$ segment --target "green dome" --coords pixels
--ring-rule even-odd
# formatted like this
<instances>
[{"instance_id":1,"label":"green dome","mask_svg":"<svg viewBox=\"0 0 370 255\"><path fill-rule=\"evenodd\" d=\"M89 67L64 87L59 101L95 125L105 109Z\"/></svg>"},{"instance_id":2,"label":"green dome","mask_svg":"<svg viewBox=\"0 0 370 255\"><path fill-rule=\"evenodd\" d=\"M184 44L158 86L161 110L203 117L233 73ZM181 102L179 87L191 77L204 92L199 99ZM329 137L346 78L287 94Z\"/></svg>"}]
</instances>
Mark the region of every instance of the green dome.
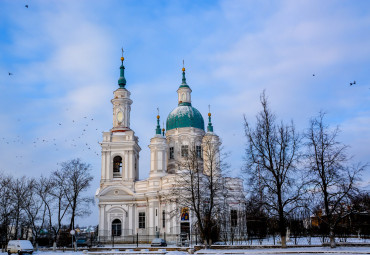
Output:
<instances>
[{"instance_id":1,"label":"green dome","mask_svg":"<svg viewBox=\"0 0 370 255\"><path fill-rule=\"evenodd\" d=\"M172 129L186 127L191 127L198 128L204 130L204 121L202 116L200 112L195 108L189 105L180 105L177 107L168 115L166 123L166 127L167 131L171 130Z\"/></svg>"}]
</instances>

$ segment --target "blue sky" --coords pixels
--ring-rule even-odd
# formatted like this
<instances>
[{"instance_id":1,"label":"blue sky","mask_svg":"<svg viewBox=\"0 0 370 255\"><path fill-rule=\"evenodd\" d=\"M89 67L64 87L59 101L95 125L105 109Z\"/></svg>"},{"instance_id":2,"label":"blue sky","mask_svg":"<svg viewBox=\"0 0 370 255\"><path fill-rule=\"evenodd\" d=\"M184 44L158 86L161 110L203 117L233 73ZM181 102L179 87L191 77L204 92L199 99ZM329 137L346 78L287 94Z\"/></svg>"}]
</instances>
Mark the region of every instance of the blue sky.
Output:
<instances>
[{"instance_id":1,"label":"blue sky","mask_svg":"<svg viewBox=\"0 0 370 255\"><path fill-rule=\"evenodd\" d=\"M234 0L214 1L45 1L4 0L0 5L0 171L18 176L33 176L46 175L58 167L57 163L78 157L91 164L95 178L90 194L98 187L100 176L100 147L98 143L102 138L101 131L108 131L112 126L112 108L110 100L117 85L122 45L125 50L127 88L132 94L131 128L135 131L142 149L140 161L140 179L146 178L149 171L149 140L155 134L156 108L160 108L161 122L165 121L168 114L177 104L177 89L181 81L182 60L185 59L188 83L191 87L193 105L206 117L210 103L215 131L222 139L226 150L231 153L229 159L232 175L239 175L246 140L243 135L243 113L253 122L260 107L259 95L265 88L274 112L284 121L294 120L299 131L307 129L309 119L321 110L326 111L328 124L341 127L340 140L351 146L349 151L355 161L370 162L370 1L238 1ZM81 225L98 224L96 208L90 217L80 220ZM370 185L370 173L364 173L363 185ZM348 86L356 79L356 86Z\"/></svg>"}]
</instances>

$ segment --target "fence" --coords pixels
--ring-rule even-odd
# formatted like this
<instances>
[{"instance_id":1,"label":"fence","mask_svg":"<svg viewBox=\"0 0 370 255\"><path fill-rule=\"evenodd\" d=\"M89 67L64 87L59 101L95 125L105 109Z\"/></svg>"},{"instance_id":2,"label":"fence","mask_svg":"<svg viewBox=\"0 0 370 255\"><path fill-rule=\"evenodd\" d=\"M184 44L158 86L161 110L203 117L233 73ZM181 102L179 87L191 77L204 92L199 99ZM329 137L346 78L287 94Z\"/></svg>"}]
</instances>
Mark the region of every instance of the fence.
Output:
<instances>
[{"instance_id":1,"label":"fence","mask_svg":"<svg viewBox=\"0 0 370 255\"><path fill-rule=\"evenodd\" d=\"M184 233L178 233L180 232L175 233L170 231L168 232L157 231L155 232L146 230L141 230L134 234L132 230L123 230L121 235L112 235L112 233L108 231L100 231L96 241L101 244L137 244L150 243L155 238L160 238L166 240L167 243L179 246L189 246L191 243L198 244L200 243L200 239L198 234L194 234L192 235Z\"/></svg>"},{"instance_id":2,"label":"fence","mask_svg":"<svg viewBox=\"0 0 370 255\"><path fill-rule=\"evenodd\" d=\"M150 244L154 238L160 238L165 239L168 245L184 246L186 247L204 243L203 242L200 237L199 233L194 232L191 234L184 233L178 234L162 232L157 232L154 234L150 234L151 231L142 231L133 235L133 231L129 230L125 230L121 233L126 233L126 235L116 236L112 236L111 233L105 232L100 232L96 242L102 244L110 245L125 244L139 245L140 244ZM260 236L250 235L245 231L233 230L231 231L224 231L219 233L219 240L214 243L216 245L253 245L257 246L262 245L280 245L281 243L280 237L277 233ZM323 245L329 242L329 237L326 235L318 235L302 234L298 235L287 232L287 245L292 246L305 245L303 246L318 245ZM336 235L336 243L370 243L370 235Z\"/></svg>"}]
</instances>

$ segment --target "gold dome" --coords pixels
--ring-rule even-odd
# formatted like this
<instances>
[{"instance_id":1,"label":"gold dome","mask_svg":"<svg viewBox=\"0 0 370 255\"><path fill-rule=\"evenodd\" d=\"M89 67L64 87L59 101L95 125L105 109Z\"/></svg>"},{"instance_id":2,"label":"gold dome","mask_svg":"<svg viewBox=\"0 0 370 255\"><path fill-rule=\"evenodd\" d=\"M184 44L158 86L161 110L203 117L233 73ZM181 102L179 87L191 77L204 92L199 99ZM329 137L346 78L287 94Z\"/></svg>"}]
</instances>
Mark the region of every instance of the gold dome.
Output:
<instances>
[{"instance_id":1,"label":"gold dome","mask_svg":"<svg viewBox=\"0 0 370 255\"><path fill-rule=\"evenodd\" d=\"M208 113L209 118L211 115L211 113Z\"/></svg>"},{"instance_id":2,"label":"gold dome","mask_svg":"<svg viewBox=\"0 0 370 255\"><path fill-rule=\"evenodd\" d=\"M121 61L124 61L124 57L121 57Z\"/></svg>"},{"instance_id":3,"label":"gold dome","mask_svg":"<svg viewBox=\"0 0 370 255\"><path fill-rule=\"evenodd\" d=\"M183 66L182 71L185 72L185 67L184 68Z\"/></svg>"}]
</instances>

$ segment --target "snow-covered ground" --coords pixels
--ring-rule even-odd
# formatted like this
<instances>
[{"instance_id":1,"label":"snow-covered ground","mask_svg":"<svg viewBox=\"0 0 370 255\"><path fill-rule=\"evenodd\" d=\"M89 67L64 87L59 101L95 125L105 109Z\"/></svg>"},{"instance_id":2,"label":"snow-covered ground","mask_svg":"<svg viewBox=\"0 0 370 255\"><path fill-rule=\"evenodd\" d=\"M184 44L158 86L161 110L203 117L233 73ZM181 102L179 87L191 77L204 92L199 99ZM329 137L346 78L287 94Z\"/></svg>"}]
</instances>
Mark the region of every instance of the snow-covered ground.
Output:
<instances>
[{"instance_id":1,"label":"snow-covered ground","mask_svg":"<svg viewBox=\"0 0 370 255\"><path fill-rule=\"evenodd\" d=\"M327 247L312 247L308 248L288 248L284 249L280 248L272 249L263 249L263 248L236 250L201 250L197 252L198 255L209 254L214 255L218 254L223 255L228 254L244 254L248 255L269 254L279 255L294 254L304 255L309 254L318 254L331 255L335 254L339 255L343 255L354 254L352 255L361 254L370 254L370 247L338 247L334 249Z\"/></svg>"},{"instance_id":2,"label":"snow-covered ground","mask_svg":"<svg viewBox=\"0 0 370 255\"><path fill-rule=\"evenodd\" d=\"M323 238L325 239L318 237L301 237L297 238L291 238L287 241L287 245L289 246L300 245L322 245L322 244L324 240L324 244L329 242L329 238ZM225 243L221 242L217 242L216 244L222 245L224 244L229 245L233 244L234 245L251 245L255 246L266 245L279 245L280 243L280 238L278 237L275 238L275 244L273 239L274 238L271 237L260 240L256 239L247 241L234 241L233 243L229 242ZM340 244L341 243L360 243L358 244L366 243L370 243L370 239L359 238L355 238L351 237L352 238L336 238L336 243Z\"/></svg>"},{"instance_id":3,"label":"snow-covered ground","mask_svg":"<svg viewBox=\"0 0 370 255\"><path fill-rule=\"evenodd\" d=\"M338 247L334 249L327 247L312 247L308 248L289 248L283 249L279 248L273 249L266 249L262 248L233 250L234 249L216 250L211 249L205 250L201 250L195 253L198 255L204 255L208 254L213 255L235 255L239 254L252 255L261 255L265 254L282 255L290 254L309 255L315 254L330 255L349 255L370 254L370 247ZM36 255L86 255L81 251L76 252L66 251L67 252L58 251L54 252L50 251L40 251L33 253ZM187 252L175 251L170 251L165 255L187 255ZM152 254L149 252L144 252L140 253L136 252L128 252L119 252L125 254ZM7 255L7 253L0 253L0 255ZM108 250L106 254L112 254Z\"/></svg>"}]
</instances>

